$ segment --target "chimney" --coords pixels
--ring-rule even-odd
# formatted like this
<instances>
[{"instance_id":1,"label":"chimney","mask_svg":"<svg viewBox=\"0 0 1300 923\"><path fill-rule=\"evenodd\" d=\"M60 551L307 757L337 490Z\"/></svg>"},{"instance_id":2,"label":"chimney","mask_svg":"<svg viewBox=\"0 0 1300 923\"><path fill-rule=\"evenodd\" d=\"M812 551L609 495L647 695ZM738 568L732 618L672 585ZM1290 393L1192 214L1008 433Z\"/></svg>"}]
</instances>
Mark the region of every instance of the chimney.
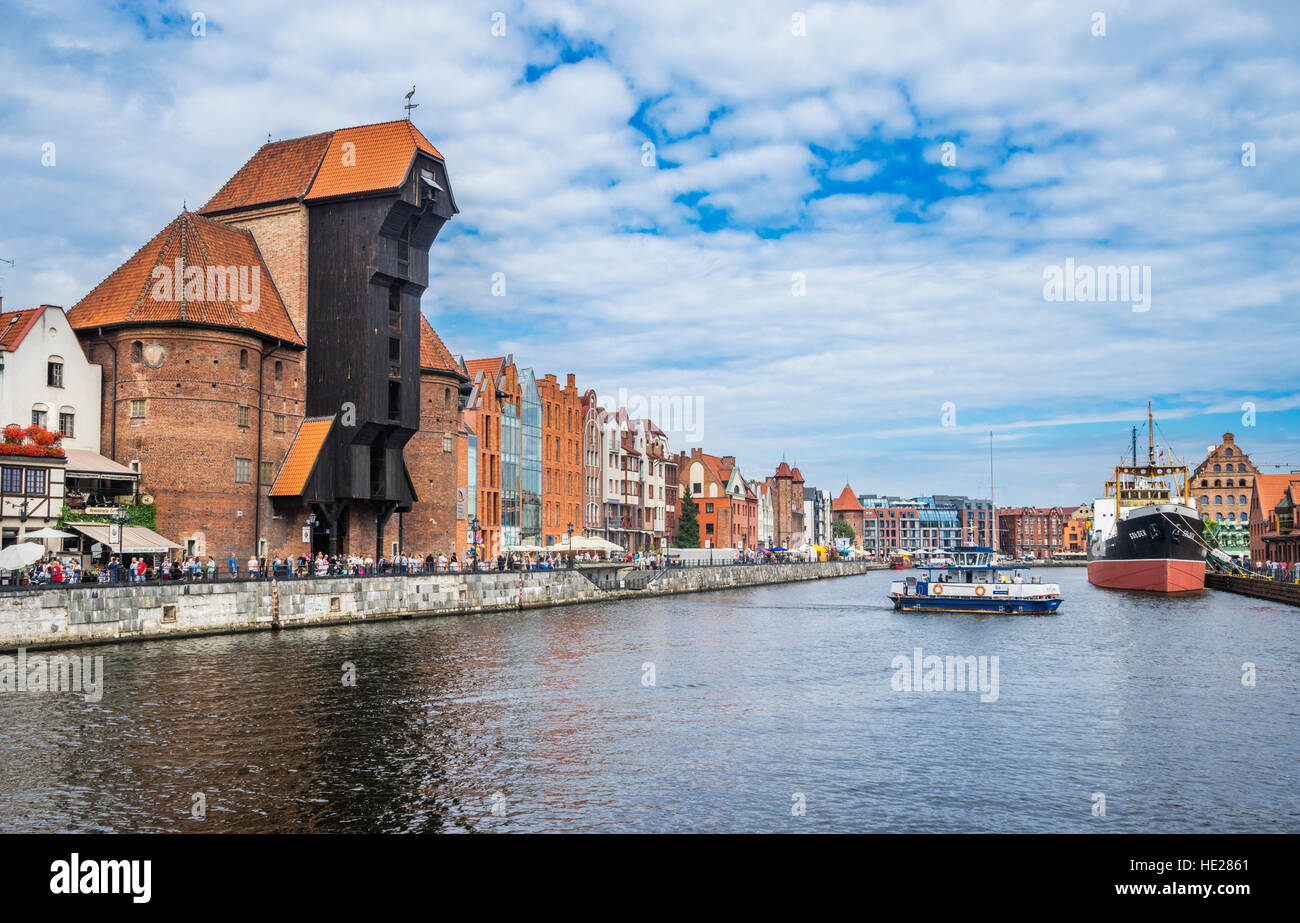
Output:
<instances>
[{"instance_id":1,"label":"chimney","mask_svg":"<svg viewBox=\"0 0 1300 923\"><path fill-rule=\"evenodd\" d=\"M566 388L576 388L576 379L574 373L568 373L567 375Z\"/></svg>"}]
</instances>

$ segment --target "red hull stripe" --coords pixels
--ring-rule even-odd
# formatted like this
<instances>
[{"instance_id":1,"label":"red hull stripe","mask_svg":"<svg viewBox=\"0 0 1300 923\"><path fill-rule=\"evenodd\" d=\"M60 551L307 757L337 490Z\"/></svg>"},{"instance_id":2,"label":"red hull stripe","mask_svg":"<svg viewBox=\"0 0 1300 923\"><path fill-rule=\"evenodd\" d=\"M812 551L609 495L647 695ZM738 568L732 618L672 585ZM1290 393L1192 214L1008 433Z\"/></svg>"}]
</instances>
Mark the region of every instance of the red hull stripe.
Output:
<instances>
[{"instance_id":1,"label":"red hull stripe","mask_svg":"<svg viewBox=\"0 0 1300 923\"><path fill-rule=\"evenodd\" d=\"M1104 587L1170 593L1199 591L1204 589L1205 564L1195 560L1146 559L1138 560L1093 561L1088 563L1088 578L1092 584Z\"/></svg>"}]
</instances>

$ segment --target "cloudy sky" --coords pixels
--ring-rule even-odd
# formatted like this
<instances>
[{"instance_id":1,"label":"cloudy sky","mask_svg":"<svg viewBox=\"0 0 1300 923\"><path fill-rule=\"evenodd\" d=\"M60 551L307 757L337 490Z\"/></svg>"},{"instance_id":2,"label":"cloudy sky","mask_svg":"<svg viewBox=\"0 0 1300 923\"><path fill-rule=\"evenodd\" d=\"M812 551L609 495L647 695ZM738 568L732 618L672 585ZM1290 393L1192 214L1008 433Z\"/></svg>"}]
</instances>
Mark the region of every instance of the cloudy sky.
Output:
<instances>
[{"instance_id":1,"label":"cloudy sky","mask_svg":"<svg viewBox=\"0 0 1300 923\"><path fill-rule=\"evenodd\" d=\"M199 207L265 141L403 116L403 93L417 85L415 121L445 155L461 213L434 244L424 310L451 348L469 358L514 353L519 365L577 377L602 395L689 406L691 427L672 436L679 449L697 435L708 452L736 455L748 476L767 474L783 457L798 464L812 486L911 495L935 491L988 496L988 432L994 433L999 503L1072 503L1094 495L1152 400L1165 441L1194 464L1227 429L1257 461L1300 466L1300 324L1296 237L1300 222L1300 16L1293 4L1145 2L974 3L620 2L301 4L264 0L176 7L165 3L0 3L0 258L4 307L74 303L182 209ZM1086 301L1089 270L1130 266L1136 288ZM1063 300L1044 297L1051 268L1078 272L1060 288Z\"/></svg>"}]
</instances>

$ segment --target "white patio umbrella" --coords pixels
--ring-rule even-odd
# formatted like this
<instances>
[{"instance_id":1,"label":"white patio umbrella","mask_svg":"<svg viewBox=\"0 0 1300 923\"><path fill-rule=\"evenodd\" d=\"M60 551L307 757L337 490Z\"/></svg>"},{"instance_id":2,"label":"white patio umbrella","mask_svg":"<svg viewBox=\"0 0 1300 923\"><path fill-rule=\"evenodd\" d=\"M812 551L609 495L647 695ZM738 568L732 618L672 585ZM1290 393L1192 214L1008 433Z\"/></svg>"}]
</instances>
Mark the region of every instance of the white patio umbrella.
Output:
<instances>
[{"instance_id":1,"label":"white patio umbrella","mask_svg":"<svg viewBox=\"0 0 1300 923\"><path fill-rule=\"evenodd\" d=\"M26 533L24 538L31 539L63 539L76 537L75 534L52 528L43 528L35 531Z\"/></svg>"},{"instance_id":2,"label":"white patio umbrella","mask_svg":"<svg viewBox=\"0 0 1300 923\"><path fill-rule=\"evenodd\" d=\"M536 544L524 543L522 544L506 546L502 549L505 553L538 553L546 550Z\"/></svg>"},{"instance_id":3,"label":"white patio umbrella","mask_svg":"<svg viewBox=\"0 0 1300 923\"><path fill-rule=\"evenodd\" d=\"M41 545L35 542L25 542L20 544L11 545L0 550L0 571L8 571L19 570L32 564L44 557L46 551Z\"/></svg>"}]
</instances>

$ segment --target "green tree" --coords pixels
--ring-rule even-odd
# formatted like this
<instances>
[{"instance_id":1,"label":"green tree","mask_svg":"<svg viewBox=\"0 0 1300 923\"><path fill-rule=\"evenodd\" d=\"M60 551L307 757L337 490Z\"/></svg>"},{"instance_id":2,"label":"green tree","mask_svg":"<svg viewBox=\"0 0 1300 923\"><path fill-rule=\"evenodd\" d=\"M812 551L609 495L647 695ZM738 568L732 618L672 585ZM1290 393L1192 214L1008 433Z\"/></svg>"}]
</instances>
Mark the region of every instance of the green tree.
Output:
<instances>
[{"instance_id":1,"label":"green tree","mask_svg":"<svg viewBox=\"0 0 1300 923\"><path fill-rule=\"evenodd\" d=\"M681 507L674 547L683 548L699 548L699 541L698 506L692 497L689 488L684 488L681 500Z\"/></svg>"},{"instance_id":2,"label":"green tree","mask_svg":"<svg viewBox=\"0 0 1300 923\"><path fill-rule=\"evenodd\" d=\"M832 533L834 538L845 538L849 539L851 545L856 545L856 534L851 525L846 520L835 520L832 525Z\"/></svg>"}]
</instances>

